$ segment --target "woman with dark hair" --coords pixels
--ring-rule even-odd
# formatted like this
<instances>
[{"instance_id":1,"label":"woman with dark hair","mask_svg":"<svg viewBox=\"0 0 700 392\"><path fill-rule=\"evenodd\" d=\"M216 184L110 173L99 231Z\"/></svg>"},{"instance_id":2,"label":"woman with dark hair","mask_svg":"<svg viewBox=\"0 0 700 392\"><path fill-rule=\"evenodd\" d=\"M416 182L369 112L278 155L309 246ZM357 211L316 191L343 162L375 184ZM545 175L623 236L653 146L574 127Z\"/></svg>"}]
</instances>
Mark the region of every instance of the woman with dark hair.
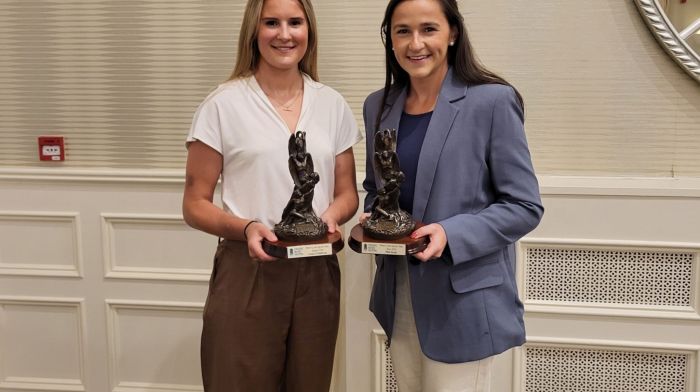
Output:
<instances>
[{"instance_id":1,"label":"woman with dark hair","mask_svg":"<svg viewBox=\"0 0 700 392\"><path fill-rule=\"evenodd\" d=\"M425 391L489 391L492 356L525 342L523 310L516 288L514 243L537 226L544 212L525 137L523 100L518 92L502 78L484 68L475 58L456 0L390 0L381 26L387 57L385 87L366 98L363 111L367 137L367 158L372 157L374 134L385 129L397 129L397 151L404 179L399 200L400 207L426 224L411 233L412 237L429 237L430 242L425 250L410 257L378 256L370 307L389 337L391 354L400 392ZM377 195L375 176L369 158L367 163L365 211L369 211Z\"/></svg>"},{"instance_id":2,"label":"woman with dark hair","mask_svg":"<svg viewBox=\"0 0 700 392\"><path fill-rule=\"evenodd\" d=\"M362 138L347 103L339 93L317 81L317 28L310 0L248 0L240 33L236 65L231 78L213 91L197 109L187 141L188 153L182 215L190 226L219 237L203 319L201 361L204 390L208 392L282 392L286 391L327 392L330 386L339 317L340 273L336 256L326 256L279 261L266 254L262 248L262 240L278 240L271 228L280 219L294 189L288 162L290 134L305 134L303 150L314 156L312 170L319 173L303 191L307 194L313 193L312 207L332 233L356 213L358 202L352 146ZM221 208L212 202L219 177L221 181Z\"/></svg>"}]
</instances>

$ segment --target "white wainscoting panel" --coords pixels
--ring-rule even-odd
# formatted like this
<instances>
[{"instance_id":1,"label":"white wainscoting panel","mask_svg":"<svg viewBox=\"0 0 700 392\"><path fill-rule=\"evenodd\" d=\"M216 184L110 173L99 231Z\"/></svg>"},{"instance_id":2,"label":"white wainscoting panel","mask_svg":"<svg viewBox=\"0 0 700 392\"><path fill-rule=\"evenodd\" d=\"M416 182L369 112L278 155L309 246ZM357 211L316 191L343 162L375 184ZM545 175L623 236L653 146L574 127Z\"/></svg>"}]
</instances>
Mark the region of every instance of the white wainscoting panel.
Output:
<instances>
[{"instance_id":1,"label":"white wainscoting panel","mask_svg":"<svg viewBox=\"0 0 700 392\"><path fill-rule=\"evenodd\" d=\"M102 213L103 247L106 277L113 278L200 281L208 281L211 269L211 260L201 256L215 247L216 242L213 237L190 228L186 225L181 215L127 214Z\"/></svg>"},{"instance_id":2,"label":"white wainscoting panel","mask_svg":"<svg viewBox=\"0 0 700 392\"><path fill-rule=\"evenodd\" d=\"M0 275L50 276L59 277L82 277L82 255L79 213L75 212L4 211L0 211Z\"/></svg>"},{"instance_id":3,"label":"white wainscoting panel","mask_svg":"<svg viewBox=\"0 0 700 392\"><path fill-rule=\"evenodd\" d=\"M182 173L169 176L105 173L44 172L0 179L0 296L3 300L0 319L1 392L70 390L147 392L200 391L201 387L199 356L201 317L216 239L186 227L181 218ZM697 392L697 355L694 346L700 346L699 263L700 182L593 178L583 179L541 178L545 216L539 227L519 243L518 283L525 306L525 320L529 344L541 343L532 337L545 337L545 347L529 351L531 361L549 353L562 360L572 357L569 350L583 345L590 366L608 366L611 361L659 360L658 352L688 361L684 371L691 380L681 392ZM368 309L373 263L371 257L346 250L341 260L343 283L341 328L333 390L337 392L395 392L396 386L383 333ZM527 377L524 359L513 360L529 346L499 355L494 362L492 392L525 392ZM85 306L79 305L61 298L85 298ZM75 330L82 316L87 328ZM83 279L66 279L64 270ZM48 267L39 263L55 255ZM671 391L678 384L662 381ZM528 392L551 392L535 390L531 380ZM29 362L26 353L39 360ZM39 297L19 302L16 298Z\"/></svg>"},{"instance_id":4,"label":"white wainscoting panel","mask_svg":"<svg viewBox=\"0 0 700 392\"><path fill-rule=\"evenodd\" d=\"M198 303L106 300L107 311L111 385L113 391L201 391L201 375L199 367L199 345L202 323L203 304Z\"/></svg>"},{"instance_id":5,"label":"white wainscoting panel","mask_svg":"<svg viewBox=\"0 0 700 392\"><path fill-rule=\"evenodd\" d=\"M120 391L145 392L201 391L199 348L202 304L207 296L207 285L218 238L187 228L181 216L183 173L108 171L76 172L58 170L31 173L19 172L11 178L0 176L0 299L29 298L40 305L27 302L1 304L0 313L0 392L76 391L103 392ZM76 307L60 301L64 298L84 298L84 327L76 333ZM104 303L107 299L119 299L111 309ZM79 361L76 356L78 341L81 345ZM82 277L69 279L65 275Z\"/></svg>"},{"instance_id":6,"label":"white wainscoting panel","mask_svg":"<svg viewBox=\"0 0 700 392\"><path fill-rule=\"evenodd\" d=\"M85 319L83 308L83 299L64 298L0 297L0 390L85 391L85 354L86 350Z\"/></svg>"}]
</instances>

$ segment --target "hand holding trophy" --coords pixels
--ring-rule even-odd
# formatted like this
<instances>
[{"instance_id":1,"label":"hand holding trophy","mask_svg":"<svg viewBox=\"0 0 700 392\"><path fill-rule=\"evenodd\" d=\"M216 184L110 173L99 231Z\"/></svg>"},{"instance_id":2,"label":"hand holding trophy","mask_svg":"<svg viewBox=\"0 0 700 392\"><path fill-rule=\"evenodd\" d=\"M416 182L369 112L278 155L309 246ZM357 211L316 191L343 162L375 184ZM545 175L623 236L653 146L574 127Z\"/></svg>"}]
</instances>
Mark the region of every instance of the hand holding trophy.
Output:
<instances>
[{"instance_id":1,"label":"hand holding trophy","mask_svg":"<svg viewBox=\"0 0 700 392\"><path fill-rule=\"evenodd\" d=\"M427 237L413 239L407 236L419 225L415 222L410 214L399 207L400 186L404 179L404 175L400 168L399 160L396 151L396 130L385 129L375 133L374 142L374 170L378 185L381 185L371 207L370 216L360 224L352 229L349 243L352 249L360 253L385 254L399 255L412 254L419 252L427 246Z\"/></svg>"},{"instance_id":2,"label":"hand holding trophy","mask_svg":"<svg viewBox=\"0 0 700 392\"><path fill-rule=\"evenodd\" d=\"M337 252L343 248L343 242L339 232L328 234L328 226L314 213L312 205L315 186L319 181L319 174L314 171L313 159L306 149L306 132L298 131L290 136L288 145L289 155L288 161L290 173L294 183L294 187L289 201L283 211L281 221L275 225L273 231L280 240L275 242L263 241L263 248L269 255L281 258L291 258L329 255Z\"/></svg>"}]
</instances>

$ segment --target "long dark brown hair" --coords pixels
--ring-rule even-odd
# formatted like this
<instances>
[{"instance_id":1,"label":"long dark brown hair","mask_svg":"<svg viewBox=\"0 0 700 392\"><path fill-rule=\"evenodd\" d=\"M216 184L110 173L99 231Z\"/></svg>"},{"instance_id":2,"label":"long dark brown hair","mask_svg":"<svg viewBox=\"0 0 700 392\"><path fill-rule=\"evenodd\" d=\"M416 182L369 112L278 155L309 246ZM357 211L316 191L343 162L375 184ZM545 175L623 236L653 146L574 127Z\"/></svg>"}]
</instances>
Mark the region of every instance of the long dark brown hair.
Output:
<instances>
[{"instance_id":1,"label":"long dark brown hair","mask_svg":"<svg viewBox=\"0 0 700 392\"><path fill-rule=\"evenodd\" d=\"M448 47L448 53L447 57L448 63L453 69L453 73L457 79L468 85L489 84L500 84L513 87L520 104L524 111L524 103L521 95L511 84L501 77L485 68L476 57L469 40L463 18L458 8L456 0L436 0L440 5L449 25L456 32L454 45ZM391 38L391 20L396 7L405 0L391 0L387 6L381 28L382 39L385 47L385 56L386 72L384 89L379 112L376 121L375 128L378 129L382 117L384 113L387 100L391 90L399 90L409 85L410 78L407 72L400 66L393 53L393 44Z\"/></svg>"}]
</instances>

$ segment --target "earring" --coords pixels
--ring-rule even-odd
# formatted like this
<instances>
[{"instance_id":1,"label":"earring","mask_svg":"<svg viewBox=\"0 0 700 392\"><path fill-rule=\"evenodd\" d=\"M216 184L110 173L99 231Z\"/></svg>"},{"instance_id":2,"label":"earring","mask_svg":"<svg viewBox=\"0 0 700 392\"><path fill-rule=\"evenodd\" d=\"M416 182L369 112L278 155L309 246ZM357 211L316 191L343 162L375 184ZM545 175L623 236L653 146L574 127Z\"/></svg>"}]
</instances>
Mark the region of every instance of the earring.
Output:
<instances>
[{"instance_id":1,"label":"earring","mask_svg":"<svg viewBox=\"0 0 700 392\"><path fill-rule=\"evenodd\" d=\"M449 46L454 46L455 41L454 43L454 41L450 41L449 44Z\"/></svg>"}]
</instances>

